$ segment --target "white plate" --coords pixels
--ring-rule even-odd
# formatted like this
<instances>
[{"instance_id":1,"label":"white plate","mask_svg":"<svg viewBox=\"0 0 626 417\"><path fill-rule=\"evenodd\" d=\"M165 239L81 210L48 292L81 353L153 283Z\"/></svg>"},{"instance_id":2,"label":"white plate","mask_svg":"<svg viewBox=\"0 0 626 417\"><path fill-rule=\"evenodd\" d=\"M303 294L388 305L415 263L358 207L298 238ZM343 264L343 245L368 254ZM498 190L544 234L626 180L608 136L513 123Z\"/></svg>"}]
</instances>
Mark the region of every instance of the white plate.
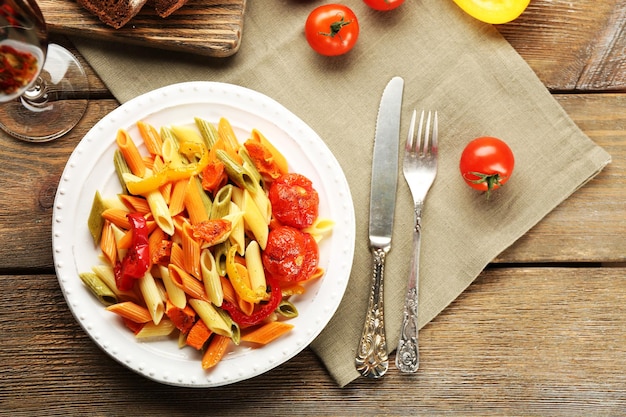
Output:
<instances>
[{"instance_id":1,"label":"white plate","mask_svg":"<svg viewBox=\"0 0 626 417\"><path fill-rule=\"evenodd\" d=\"M97 345L119 362L150 379L170 385L204 387L225 385L257 376L285 362L303 350L323 329L336 311L347 286L354 252L355 230L354 208L349 188L342 170L331 152L315 132L296 116L277 102L257 92L234 85L211 82L189 82L161 88L133 99L115 110L98 122L80 142L70 157L60 180L54 206L52 231L54 262L59 283L69 307L76 319ZM311 179L320 196L320 215L336 221L332 236L320 243L320 264L327 271L323 279L310 286L305 294L293 300L301 314L290 322L296 326L291 333L262 348L236 347L211 371L201 369L200 353L188 347L179 349L174 341L138 342L114 314L106 311L81 282L78 273L91 270L91 266L98 263L98 252L88 232L87 221L95 191L99 190L106 197L121 192L112 162L116 133L119 128L125 128L137 142L141 142L135 122L143 120L157 127L175 124L192 124L195 116L214 122L223 116L230 121L240 141L246 140L253 127L259 130L287 157L291 171L302 173Z\"/></svg>"}]
</instances>

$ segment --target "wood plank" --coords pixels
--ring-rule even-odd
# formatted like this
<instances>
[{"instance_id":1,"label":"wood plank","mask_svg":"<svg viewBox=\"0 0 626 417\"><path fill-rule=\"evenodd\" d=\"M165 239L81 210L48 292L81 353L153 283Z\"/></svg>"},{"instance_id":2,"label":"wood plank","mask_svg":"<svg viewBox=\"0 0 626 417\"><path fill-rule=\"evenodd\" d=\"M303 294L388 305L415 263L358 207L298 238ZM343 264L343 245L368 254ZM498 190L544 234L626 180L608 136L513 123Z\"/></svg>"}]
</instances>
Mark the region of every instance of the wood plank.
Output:
<instances>
[{"instance_id":1,"label":"wood plank","mask_svg":"<svg viewBox=\"0 0 626 417\"><path fill-rule=\"evenodd\" d=\"M626 181L626 134L623 129L626 119L622 109L626 108L626 94L557 95L556 97L573 119L595 142L604 147L613 156L613 162L596 178L564 202L497 259L496 262L575 262L626 262L626 199L623 191ZM53 268L50 238L52 207L58 181L69 155L80 139L96 122L119 105L115 100L91 100L86 116L70 134L54 142L41 145L22 143L0 133L0 145L4 151L0 154L0 172L4 198L0 200L0 233L4 236L11 236L16 246L0 245L0 268L16 268L28 266L35 268ZM36 191L24 194L23 189ZM30 163L36 157L38 164ZM14 257L17 250L22 256Z\"/></svg>"},{"instance_id":2,"label":"wood plank","mask_svg":"<svg viewBox=\"0 0 626 417\"><path fill-rule=\"evenodd\" d=\"M337 388L315 355L308 349L278 368L256 378L231 386L209 389L174 388L149 381L122 366L100 350L81 329L65 304L54 275L0 276L1 282L11 282L12 290L4 292L4 305L20 308L4 308L0 329L0 359L4 371L0 386L4 413L38 414L44 408L49 415L85 414L94 415L123 415L130 405L140 414L183 416L205 409L222 416L259 415L311 415L313 409L324 415L377 415L418 415L423 413L458 415L623 415L626 408L626 318L625 268L497 268L486 270L462 295L420 332L421 364L419 373L410 377L400 375L394 366L382 380L359 379L344 389Z\"/></svg>"},{"instance_id":3,"label":"wood plank","mask_svg":"<svg viewBox=\"0 0 626 417\"><path fill-rule=\"evenodd\" d=\"M169 50L181 51L216 57L224 57L233 55L239 50L242 34L246 0L192 0L166 19L159 17L150 3L146 4L139 13L124 28L116 29L104 24L96 17L73 0L39 0L38 2L51 32L57 33L95 38L103 41L135 44Z\"/></svg>"},{"instance_id":4,"label":"wood plank","mask_svg":"<svg viewBox=\"0 0 626 417\"><path fill-rule=\"evenodd\" d=\"M497 26L500 32L530 65L548 88L554 91L576 90L580 91L619 90L624 91L626 86L626 3L622 0L580 0L576 1L562 0L532 0L525 12L516 20L508 24Z\"/></svg>"},{"instance_id":5,"label":"wood plank","mask_svg":"<svg viewBox=\"0 0 626 417\"><path fill-rule=\"evenodd\" d=\"M564 109L587 135L611 155L612 161L601 173L550 213L538 224L495 260L499 262L626 262L626 195L624 191L626 172L626 133L623 128L626 123L626 114L622 111L626 106L626 94L581 95L555 95Z\"/></svg>"}]
</instances>

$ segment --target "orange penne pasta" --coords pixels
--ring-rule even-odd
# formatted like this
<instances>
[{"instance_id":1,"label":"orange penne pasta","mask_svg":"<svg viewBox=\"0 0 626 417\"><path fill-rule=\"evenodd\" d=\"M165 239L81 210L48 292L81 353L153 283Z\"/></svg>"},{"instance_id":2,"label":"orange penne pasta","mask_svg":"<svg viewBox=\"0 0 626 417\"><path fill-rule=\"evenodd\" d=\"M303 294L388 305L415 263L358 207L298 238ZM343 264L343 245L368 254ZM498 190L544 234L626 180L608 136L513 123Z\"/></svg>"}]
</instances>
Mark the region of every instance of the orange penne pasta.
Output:
<instances>
[{"instance_id":1,"label":"orange penne pasta","mask_svg":"<svg viewBox=\"0 0 626 417\"><path fill-rule=\"evenodd\" d=\"M148 242L149 248L150 258L153 263L162 247L162 241L167 240L166 235L160 228L156 228L153 232L149 234Z\"/></svg>"},{"instance_id":2,"label":"orange penne pasta","mask_svg":"<svg viewBox=\"0 0 626 417\"><path fill-rule=\"evenodd\" d=\"M191 297L209 302L203 283L193 277L183 269L175 265L171 264L168 267L168 272L173 283L180 288Z\"/></svg>"},{"instance_id":3,"label":"orange penne pasta","mask_svg":"<svg viewBox=\"0 0 626 417\"><path fill-rule=\"evenodd\" d=\"M226 277L222 276L220 276L220 280L222 285L224 300L226 300L232 304L237 305L238 303L236 293L230 282Z\"/></svg>"},{"instance_id":4,"label":"orange penne pasta","mask_svg":"<svg viewBox=\"0 0 626 417\"><path fill-rule=\"evenodd\" d=\"M137 304L131 301L128 301L120 303L114 304L105 309L136 323L144 323L151 322L152 318L148 309Z\"/></svg>"},{"instance_id":5,"label":"orange penne pasta","mask_svg":"<svg viewBox=\"0 0 626 417\"><path fill-rule=\"evenodd\" d=\"M146 167L142 157L138 149L132 139L124 129L119 129L116 138L116 142L128 166L133 174L139 177L144 177L146 171Z\"/></svg>"},{"instance_id":6,"label":"orange penne pasta","mask_svg":"<svg viewBox=\"0 0 626 417\"><path fill-rule=\"evenodd\" d=\"M249 342L263 345L267 344L293 329L293 325L288 323L277 321L272 321L261 325L249 331L242 332L241 337L241 342Z\"/></svg>"},{"instance_id":7,"label":"orange penne pasta","mask_svg":"<svg viewBox=\"0 0 626 417\"><path fill-rule=\"evenodd\" d=\"M116 241L117 248L120 249L128 249L131 247L132 243L133 235L133 231L131 230L127 230L121 238Z\"/></svg>"},{"instance_id":8,"label":"orange penne pasta","mask_svg":"<svg viewBox=\"0 0 626 417\"><path fill-rule=\"evenodd\" d=\"M125 194L120 194L119 197L126 207L128 207L131 212L137 212L143 215L150 212L150 208L148 202L144 197Z\"/></svg>"},{"instance_id":9,"label":"orange penne pasta","mask_svg":"<svg viewBox=\"0 0 626 417\"><path fill-rule=\"evenodd\" d=\"M114 235L110 221L105 220L103 227L102 232L100 243L100 248L105 257L110 264L111 265L115 265L117 260L117 248L115 239Z\"/></svg>"},{"instance_id":10,"label":"orange penne pasta","mask_svg":"<svg viewBox=\"0 0 626 417\"><path fill-rule=\"evenodd\" d=\"M201 250L200 243L194 239L192 227L188 222L183 225L182 241L183 261L184 269L197 279L201 281L202 277L200 267L200 252Z\"/></svg>"},{"instance_id":11,"label":"orange penne pasta","mask_svg":"<svg viewBox=\"0 0 626 417\"><path fill-rule=\"evenodd\" d=\"M162 147L162 140L160 135L158 131L151 125L142 121L138 121L137 124L140 134L149 153L153 155L162 155L161 151Z\"/></svg>"},{"instance_id":12,"label":"orange penne pasta","mask_svg":"<svg viewBox=\"0 0 626 417\"><path fill-rule=\"evenodd\" d=\"M230 341L230 338L216 334L214 334L210 340L206 350L203 355L202 360L202 368L206 370L211 368L218 364L221 360L225 354Z\"/></svg>"},{"instance_id":13,"label":"orange penne pasta","mask_svg":"<svg viewBox=\"0 0 626 417\"><path fill-rule=\"evenodd\" d=\"M122 209L115 208L111 208L103 211L102 213L102 217L107 220L119 227L127 230L131 228L130 222L127 217L128 212Z\"/></svg>"},{"instance_id":14,"label":"orange penne pasta","mask_svg":"<svg viewBox=\"0 0 626 417\"><path fill-rule=\"evenodd\" d=\"M169 203L169 210L171 215L175 216L181 213L185 208L185 195L187 191L188 181L184 180L181 180L174 183L170 194Z\"/></svg>"},{"instance_id":15,"label":"orange penne pasta","mask_svg":"<svg viewBox=\"0 0 626 417\"><path fill-rule=\"evenodd\" d=\"M256 129L253 129L251 133L250 139L257 142L262 144L272 155L274 163L276 163L280 170L283 174L288 172L288 164L286 159L273 145L270 141L268 141L262 133Z\"/></svg>"},{"instance_id":16,"label":"orange penne pasta","mask_svg":"<svg viewBox=\"0 0 626 417\"><path fill-rule=\"evenodd\" d=\"M142 158L144 165L145 166L147 170L153 171L154 169L154 165L155 159L150 156L143 156Z\"/></svg>"},{"instance_id":17,"label":"orange penne pasta","mask_svg":"<svg viewBox=\"0 0 626 417\"><path fill-rule=\"evenodd\" d=\"M237 163L241 164L242 160L237 151L240 145L237 139L230 123L227 118L220 118L218 125L218 134L219 138L223 141L224 149Z\"/></svg>"},{"instance_id":18,"label":"orange penne pasta","mask_svg":"<svg viewBox=\"0 0 626 417\"><path fill-rule=\"evenodd\" d=\"M170 258L170 263L178 267L179 268L184 269L184 257L182 247L178 244L174 243L173 245L172 243Z\"/></svg>"},{"instance_id":19,"label":"orange penne pasta","mask_svg":"<svg viewBox=\"0 0 626 417\"><path fill-rule=\"evenodd\" d=\"M209 219L209 216L199 193L200 191L195 182L195 177L191 176L187 184L184 200L184 204L192 224L197 224Z\"/></svg>"}]
</instances>

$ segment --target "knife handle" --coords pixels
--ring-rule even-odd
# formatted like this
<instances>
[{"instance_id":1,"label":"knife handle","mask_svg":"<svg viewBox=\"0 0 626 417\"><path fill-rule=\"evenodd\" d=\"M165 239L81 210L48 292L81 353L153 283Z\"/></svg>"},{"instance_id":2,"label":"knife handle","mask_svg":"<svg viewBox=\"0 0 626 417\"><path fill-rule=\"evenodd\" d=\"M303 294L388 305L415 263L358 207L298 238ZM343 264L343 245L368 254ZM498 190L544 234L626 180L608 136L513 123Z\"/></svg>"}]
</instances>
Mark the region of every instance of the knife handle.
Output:
<instances>
[{"instance_id":1,"label":"knife handle","mask_svg":"<svg viewBox=\"0 0 626 417\"><path fill-rule=\"evenodd\" d=\"M386 254L389 248L377 248L372 250L373 260L373 276L368 305L363 331L358 348L355 360L356 369L364 376L371 378L379 378L383 376L388 369L388 358L386 342L384 318L383 291L383 284L385 260Z\"/></svg>"}]
</instances>

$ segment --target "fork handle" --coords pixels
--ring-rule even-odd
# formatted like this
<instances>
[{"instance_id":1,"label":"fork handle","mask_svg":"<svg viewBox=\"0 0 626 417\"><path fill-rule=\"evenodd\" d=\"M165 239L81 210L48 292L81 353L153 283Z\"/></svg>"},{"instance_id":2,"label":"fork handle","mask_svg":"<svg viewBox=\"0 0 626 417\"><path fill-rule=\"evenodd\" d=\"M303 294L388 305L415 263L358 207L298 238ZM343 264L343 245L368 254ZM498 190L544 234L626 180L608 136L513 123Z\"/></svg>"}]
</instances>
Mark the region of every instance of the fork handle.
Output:
<instances>
[{"instance_id":1,"label":"fork handle","mask_svg":"<svg viewBox=\"0 0 626 417\"><path fill-rule=\"evenodd\" d=\"M389 248L376 248L372 249L373 261L373 273L366 317L362 334L355 359L355 365L357 370L364 376L371 378L379 378L383 376L388 369L388 357L386 341L384 318L383 291L383 284L385 261L386 254Z\"/></svg>"},{"instance_id":2,"label":"fork handle","mask_svg":"<svg viewBox=\"0 0 626 417\"><path fill-rule=\"evenodd\" d=\"M419 367L418 324L418 309L419 305L418 301L419 289L419 264L421 240L421 214L423 202L416 202L414 207L415 215L415 226L413 232L413 253L411 261L409 277L403 312L403 317L400 336L395 359L396 367L403 373L416 373Z\"/></svg>"}]
</instances>

